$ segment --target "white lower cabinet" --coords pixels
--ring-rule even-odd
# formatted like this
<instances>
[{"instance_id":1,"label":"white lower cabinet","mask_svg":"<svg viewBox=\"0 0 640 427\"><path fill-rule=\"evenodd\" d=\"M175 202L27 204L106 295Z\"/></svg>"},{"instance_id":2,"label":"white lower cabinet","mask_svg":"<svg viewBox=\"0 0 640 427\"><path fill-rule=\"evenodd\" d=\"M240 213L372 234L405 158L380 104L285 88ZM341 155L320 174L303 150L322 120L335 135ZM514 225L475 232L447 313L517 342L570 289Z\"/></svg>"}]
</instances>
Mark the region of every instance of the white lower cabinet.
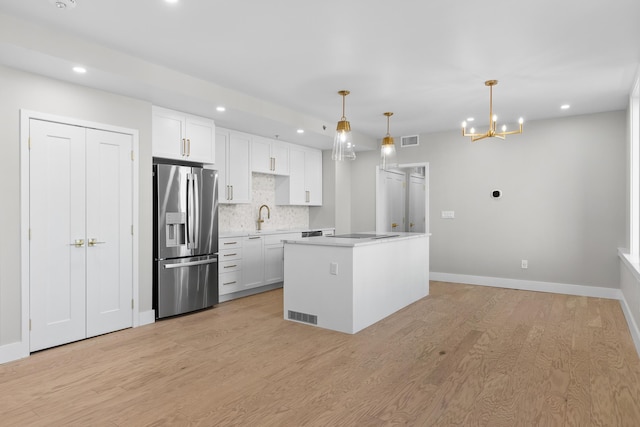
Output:
<instances>
[{"instance_id":1,"label":"white lower cabinet","mask_svg":"<svg viewBox=\"0 0 640 427\"><path fill-rule=\"evenodd\" d=\"M223 295L235 292L242 289L242 280L241 276L242 268L242 240L239 238L233 238L229 239L220 239L219 244L219 295Z\"/></svg>"},{"instance_id":2,"label":"white lower cabinet","mask_svg":"<svg viewBox=\"0 0 640 427\"><path fill-rule=\"evenodd\" d=\"M284 247L283 240L299 238L301 233L288 233L286 234L274 234L265 236L264 247L265 261L264 266L265 284L267 285L284 281Z\"/></svg>"},{"instance_id":3,"label":"white lower cabinet","mask_svg":"<svg viewBox=\"0 0 640 427\"><path fill-rule=\"evenodd\" d=\"M229 294L253 289L260 293L259 287L281 283L284 279L284 250L282 240L300 238L300 233L275 233L273 234L255 235L233 238L223 238L219 240L219 296L227 296L220 301L224 301L248 294L246 293L234 296ZM272 285L268 289L274 289Z\"/></svg>"},{"instance_id":4,"label":"white lower cabinet","mask_svg":"<svg viewBox=\"0 0 640 427\"><path fill-rule=\"evenodd\" d=\"M249 236L243 238L243 262L242 279L243 287L246 289L252 288L264 285L264 261L263 240L263 236Z\"/></svg>"}]
</instances>

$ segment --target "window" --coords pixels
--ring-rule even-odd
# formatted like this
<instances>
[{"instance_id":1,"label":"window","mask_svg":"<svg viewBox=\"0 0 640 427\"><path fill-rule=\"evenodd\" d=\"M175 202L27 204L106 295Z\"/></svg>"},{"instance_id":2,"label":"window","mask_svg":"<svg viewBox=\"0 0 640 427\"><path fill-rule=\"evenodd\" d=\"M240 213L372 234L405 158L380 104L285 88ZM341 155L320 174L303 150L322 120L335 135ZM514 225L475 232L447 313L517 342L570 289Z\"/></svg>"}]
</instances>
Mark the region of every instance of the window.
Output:
<instances>
[{"instance_id":1,"label":"window","mask_svg":"<svg viewBox=\"0 0 640 427\"><path fill-rule=\"evenodd\" d=\"M638 262L640 257L640 157L640 75L636 81L630 97L630 103L629 108L630 114L629 118L630 126L630 183L629 187L630 193L630 224L629 231L630 257L633 262Z\"/></svg>"}]
</instances>

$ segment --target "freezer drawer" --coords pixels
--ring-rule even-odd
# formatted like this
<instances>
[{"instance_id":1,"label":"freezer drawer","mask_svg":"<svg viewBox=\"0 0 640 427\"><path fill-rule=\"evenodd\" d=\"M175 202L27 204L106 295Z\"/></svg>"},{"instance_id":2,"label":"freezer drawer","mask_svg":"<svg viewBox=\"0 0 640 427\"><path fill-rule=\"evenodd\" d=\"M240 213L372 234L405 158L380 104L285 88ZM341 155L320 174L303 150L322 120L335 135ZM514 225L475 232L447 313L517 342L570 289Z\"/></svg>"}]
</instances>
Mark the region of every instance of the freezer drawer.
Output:
<instances>
[{"instance_id":1,"label":"freezer drawer","mask_svg":"<svg viewBox=\"0 0 640 427\"><path fill-rule=\"evenodd\" d=\"M158 281L157 286L157 318L172 316L210 307L218 303L218 265L216 256L202 256L197 257L160 261L156 263Z\"/></svg>"}]
</instances>

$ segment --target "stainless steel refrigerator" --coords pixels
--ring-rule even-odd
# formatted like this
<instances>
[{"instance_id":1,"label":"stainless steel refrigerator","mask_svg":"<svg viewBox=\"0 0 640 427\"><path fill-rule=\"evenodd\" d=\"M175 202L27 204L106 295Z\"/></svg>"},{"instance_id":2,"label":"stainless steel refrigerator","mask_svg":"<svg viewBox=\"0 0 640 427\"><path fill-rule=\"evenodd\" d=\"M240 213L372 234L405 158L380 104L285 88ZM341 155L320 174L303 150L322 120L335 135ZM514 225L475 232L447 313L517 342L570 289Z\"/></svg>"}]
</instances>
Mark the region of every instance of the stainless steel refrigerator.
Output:
<instances>
[{"instance_id":1,"label":"stainless steel refrigerator","mask_svg":"<svg viewBox=\"0 0 640 427\"><path fill-rule=\"evenodd\" d=\"M197 167L156 163L154 167L154 248L153 296L156 318L163 318L211 307L218 303L218 220L217 171Z\"/></svg>"}]
</instances>

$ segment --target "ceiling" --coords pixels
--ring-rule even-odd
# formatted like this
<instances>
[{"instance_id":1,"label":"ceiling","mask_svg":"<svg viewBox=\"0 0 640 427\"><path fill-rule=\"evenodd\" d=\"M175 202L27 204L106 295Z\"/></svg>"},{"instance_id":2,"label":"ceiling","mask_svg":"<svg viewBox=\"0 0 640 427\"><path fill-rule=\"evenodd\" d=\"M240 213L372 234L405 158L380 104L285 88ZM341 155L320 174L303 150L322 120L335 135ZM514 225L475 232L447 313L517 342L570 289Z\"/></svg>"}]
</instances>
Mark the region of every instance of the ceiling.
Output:
<instances>
[{"instance_id":1,"label":"ceiling","mask_svg":"<svg viewBox=\"0 0 640 427\"><path fill-rule=\"evenodd\" d=\"M484 80L499 79L494 91L494 110L500 122L515 123L521 115L527 121L624 109L640 60L640 0L591 1L577 0L544 0L521 2L506 0L415 1L351 0L308 2L297 0L258 1L182 0L170 5L163 0L77 0L77 7L59 11L50 0L0 0L0 64L142 99L162 105L213 117L219 125L328 149L343 104L337 90L351 90L346 100L346 116L356 134L360 149L373 148L386 132L385 111L392 111L391 132L393 136L456 130L467 117L476 117L474 125L481 128L488 123L489 92ZM86 65L88 72L80 77L69 70L72 64ZM226 113L214 112L216 105L226 105ZM561 104L571 104L570 110L560 110ZM301 136L295 132L298 127L306 130Z\"/></svg>"}]
</instances>

